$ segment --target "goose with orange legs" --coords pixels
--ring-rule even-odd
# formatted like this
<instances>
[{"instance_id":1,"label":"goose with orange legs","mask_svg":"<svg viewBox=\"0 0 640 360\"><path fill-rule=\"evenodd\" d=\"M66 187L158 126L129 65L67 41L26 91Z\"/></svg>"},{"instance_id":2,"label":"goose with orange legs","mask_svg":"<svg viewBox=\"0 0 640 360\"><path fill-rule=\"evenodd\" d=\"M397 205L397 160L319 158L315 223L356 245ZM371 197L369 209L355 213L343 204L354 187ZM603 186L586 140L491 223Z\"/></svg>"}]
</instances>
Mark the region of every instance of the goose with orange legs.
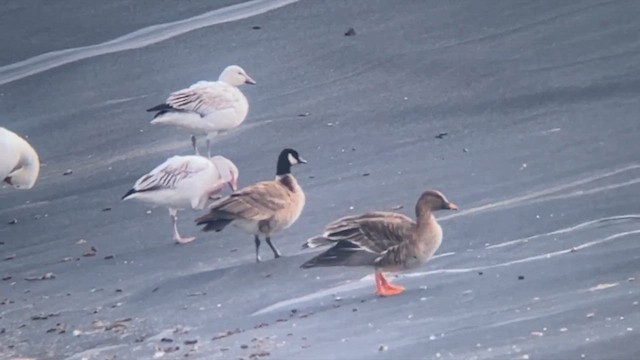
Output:
<instances>
[{"instance_id":1,"label":"goose with orange legs","mask_svg":"<svg viewBox=\"0 0 640 360\"><path fill-rule=\"evenodd\" d=\"M443 232L433 213L439 210L458 210L457 206L451 202L439 191L429 190L422 193L415 206L416 221L404 215L390 212L371 212L359 215L343 217L327 225L322 235L308 239L302 248L314 248L324 246L333 246L326 251L305 262L301 267L305 268L335 266L367 266L375 268L376 293L381 296L390 296L402 293L406 288L388 282L383 273L388 272L396 273L414 268L428 261L442 244Z\"/></svg>"}]
</instances>

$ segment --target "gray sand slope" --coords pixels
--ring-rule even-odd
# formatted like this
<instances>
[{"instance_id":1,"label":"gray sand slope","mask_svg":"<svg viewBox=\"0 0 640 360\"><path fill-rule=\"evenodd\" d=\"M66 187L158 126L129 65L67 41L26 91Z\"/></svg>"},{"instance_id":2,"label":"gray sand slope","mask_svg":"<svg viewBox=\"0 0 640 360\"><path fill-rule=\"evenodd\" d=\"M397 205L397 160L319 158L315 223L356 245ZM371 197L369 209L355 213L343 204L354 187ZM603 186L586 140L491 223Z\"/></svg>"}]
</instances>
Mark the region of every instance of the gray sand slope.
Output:
<instances>
[{"instance_id":1,"label":"gray sand slope","mask_svg":"<svg viewBox=\"0 0 640 360\"><path fill-rule=\"evenodd\" d=\"M303 0L258 15L190 31L144 47L82 58L0 84L1 124L27 136L40 153L43 165L37 188L24 193L0 188L0 358L54 359L224 359L640 359L640 140L640 72L639 1L388 1L378 0L322 1ZM119 200L138 177L172 155L191 153L188 135L176 129L149 125L150 115L143 110L162 101L168 93L202 79L215 79L224 65L240 63L259 85L243 88L252 106L245 125L214 142L214 152L230 158L240 167L240 186L274 177L276 156L283 147L295 147L310 164L293 169L307 195L307 205L299 222L274 240L286 256L275 261L263 246L263 263L253 263L253 239L235 229L204 234L192 224L198 212L183 212L180 232L199 238L184 247L172 244L167 210ZM427 187L437 188L459 205L461 212L439 214L446 235L437 257L421 268L396 279L408 292L393 298L376 298L371 270L348 268L299 270L298 266L316 253L299 249L302 242L336 217L374 209L399 211L411 216L416 197ZM11 64L51 51L95 45L151 25L173 22L238 3L230 1L142 1L132 9L125 0L63 7L32 0L4 2L0 7L1 36L0 79L9 74ZM19 38L5 35L18 28ZM356 36L343 35L352 26ZM51 273L54 278L35 280Z\"/></svg>"}]
</instances>

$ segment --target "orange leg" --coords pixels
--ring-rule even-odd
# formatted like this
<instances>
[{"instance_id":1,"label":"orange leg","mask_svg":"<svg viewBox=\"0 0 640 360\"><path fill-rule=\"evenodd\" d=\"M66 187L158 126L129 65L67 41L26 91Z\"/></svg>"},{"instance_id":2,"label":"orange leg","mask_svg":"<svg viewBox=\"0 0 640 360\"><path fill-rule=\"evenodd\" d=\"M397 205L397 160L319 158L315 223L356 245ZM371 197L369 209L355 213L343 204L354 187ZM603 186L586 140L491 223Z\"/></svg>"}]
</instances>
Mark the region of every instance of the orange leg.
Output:
<instances>
[{"instance_id":1,"label":"orange leg","mask_svg":"<svg viewBox=\"0 0 640 360\"><path fill-rule=\"evenodd\" d=\"M404 291L405 289L403 286L395 285L391 283L384 277L382 273L380 273L380 277L383 284L383 286L396 290Z\"/></svg>"},{"instance_id":2,"label":"orange leg","mask_svg":"<svg viewBox=\"0 0 640 360\"><path fill-rule=\"evenodd\" d=\"M375 275L376 281L376 291L378 295L383 296L390 296L397 295L405 291L404 287L391 284L384 276L382 273L376 271Z\"/></svg>"}]
</instances>

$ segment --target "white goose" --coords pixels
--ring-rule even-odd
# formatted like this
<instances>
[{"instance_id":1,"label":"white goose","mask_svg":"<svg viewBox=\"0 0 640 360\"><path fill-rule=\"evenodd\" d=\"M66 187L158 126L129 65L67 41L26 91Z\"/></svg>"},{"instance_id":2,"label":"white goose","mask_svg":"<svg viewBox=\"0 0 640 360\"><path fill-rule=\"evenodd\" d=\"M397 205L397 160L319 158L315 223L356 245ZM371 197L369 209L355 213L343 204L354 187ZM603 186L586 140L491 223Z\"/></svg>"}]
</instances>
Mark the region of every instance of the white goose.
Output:
<instances>
[{"instance_id":1,"label":"white goose","mask_svg":"<svg viewBox=\"0 0 640 360\"><path fill-rule=\"evenodd\" d=\"M195 154L200 155L196 144L196 135L206 135L207 153L211 158L209 135L221 133L239 126L245 119L248 113L249 105L245 96L237 87L243 84L257 84L240 66L230 65L223 70L219 77L218 81L200 81L187 88L171 93L166 102L146 110L150 112L157 112L150 124L164 124L177 126L191 133L191 139Z\"/></svg>"},{"instance_id":2,"label":"white goose","mask_svg":"<svg viewBox=\"0 0 640 360\"><path fill-rule=\"evenodd\" d=\"M23 138L11 131L3 127L0 127L0 181L3 181L17 189L30 189L34 186L39 175L40 165L39 156L33 147Z\"/></svg>"},{"instance_id":3,"label":"white goose","mask_svg":"<svg viewBox=\"0 0 640 360\"><path fill-rule=\"evenodd\" d=\"M123 196L121 200L136 199L156 205L168 207L173 224L173 239L179 243L187 243L193 241L195 237L182 238L177 230L178 211L190 207L194 209L203 209L210 197L220 192L227 182L234 192L237 188L238 170L234 163L222 156L215 156L210 159L195 155L187 156L173 156L147 174L138 179L132 188Z\"/></svg>"}]
</instances>

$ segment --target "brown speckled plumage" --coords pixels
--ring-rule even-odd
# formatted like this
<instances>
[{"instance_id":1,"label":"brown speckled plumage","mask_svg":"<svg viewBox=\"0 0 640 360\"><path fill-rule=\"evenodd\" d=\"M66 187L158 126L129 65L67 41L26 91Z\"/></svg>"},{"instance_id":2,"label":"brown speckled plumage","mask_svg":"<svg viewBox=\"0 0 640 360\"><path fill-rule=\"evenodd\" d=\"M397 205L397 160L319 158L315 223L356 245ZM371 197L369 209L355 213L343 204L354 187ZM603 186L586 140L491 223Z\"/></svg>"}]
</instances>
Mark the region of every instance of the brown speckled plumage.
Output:
<instances>
[{"instance_id":1,"label":"brown speckled plumage","mask_svg":"<svg viewBox=\"0 0 640 360\"><path fill-rule=\"evenodd\" d=\"M301 267L306 268L328 266L372 266L378 271L401 271L415 267L429 260L440 246L442 239L442 230L433 215L434 211L444 209L457 210L456 205L449 202L442 193L432 190L427 190L421 195L416 204L416 222L404 215L390 212L371 212L359 215L343 217L327 225L322 235L311 238L304 244L302 248L312 248L323 246L334 245L326 251L305 262Z\"/></svg>"}]
</instances>

